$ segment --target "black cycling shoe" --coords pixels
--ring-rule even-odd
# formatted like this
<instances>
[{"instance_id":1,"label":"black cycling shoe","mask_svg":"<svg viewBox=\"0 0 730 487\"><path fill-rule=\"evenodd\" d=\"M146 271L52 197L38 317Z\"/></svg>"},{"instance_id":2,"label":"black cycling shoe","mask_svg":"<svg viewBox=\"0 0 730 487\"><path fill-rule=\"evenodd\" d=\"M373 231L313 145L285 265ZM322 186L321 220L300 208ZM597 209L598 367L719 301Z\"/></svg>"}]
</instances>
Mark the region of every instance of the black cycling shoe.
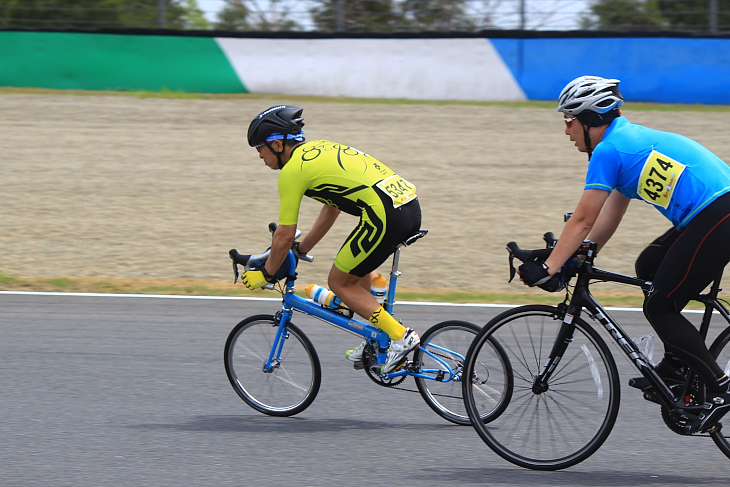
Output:
<instances>
[{"instance_id":1,"label":"black cycling shoe","mask_svg":"<svg viewBox=\"0 0 730 487\"><path fill-rule=\"evenodd\" d=\"M685 382L687 369L684 367L677 368L672 365L668 364L663 359L654 369L661 379L669 386ZM644 376L631 378L627 385L641 390L647 393L655 394L649 382Z\"/></svg>"},{"instance_id":2,"label":"black cycling shoe","mask_svg":"<svg viewBox=\"0 0 730 487\"><path fill-rule=\"evenodd\" d=\"M699 432L704 433L720 427L719 421L730 409L730 393L713 394L702 406L703 411L698 414L698 419L685 427L687 433L692 433Z\"/></svg>"}]
</instances>

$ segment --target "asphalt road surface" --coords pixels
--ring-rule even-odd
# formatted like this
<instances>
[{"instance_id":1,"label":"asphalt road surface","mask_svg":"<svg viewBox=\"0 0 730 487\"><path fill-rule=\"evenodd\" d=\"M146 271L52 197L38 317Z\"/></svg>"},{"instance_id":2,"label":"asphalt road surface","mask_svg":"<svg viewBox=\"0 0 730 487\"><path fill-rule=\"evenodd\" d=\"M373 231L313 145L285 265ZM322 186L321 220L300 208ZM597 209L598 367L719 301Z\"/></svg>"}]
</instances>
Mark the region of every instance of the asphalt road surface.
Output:
<instances>
[{"instance_id":1,"label":"asphalt road surface","mask_svg":"<svg viewBox=\"0 0 730 487\"><path fill-rule=\"evenodd\" d=\"M627 362L615 354L622 376L622 404L618 422L606 444L592 457L577 466L560 472L533 472L513 466L492 453L471 428L452 425L434 414L417 393L380 388L344 359L344 351L359 343L357 338L305 316L296 320L312 340L323 364L322 389L311 407L293 418L273 418L255 412L239 399L225 377L221 353L229 330L244 316L275 311L277 302L253 301L15 295L0 295L0 379L0 483L4 486L266 486L444 485L543 486L727 485L730 461L717 450L710 438L683 438L666 429L655 407L624 384L633 375ZM404 305L398 306L396 315L420 331L445 319L461 319L483 324L502 309L470 307ZM639 312L614 312L634 337L650 331Z\"/></svg>"}]
</instances>

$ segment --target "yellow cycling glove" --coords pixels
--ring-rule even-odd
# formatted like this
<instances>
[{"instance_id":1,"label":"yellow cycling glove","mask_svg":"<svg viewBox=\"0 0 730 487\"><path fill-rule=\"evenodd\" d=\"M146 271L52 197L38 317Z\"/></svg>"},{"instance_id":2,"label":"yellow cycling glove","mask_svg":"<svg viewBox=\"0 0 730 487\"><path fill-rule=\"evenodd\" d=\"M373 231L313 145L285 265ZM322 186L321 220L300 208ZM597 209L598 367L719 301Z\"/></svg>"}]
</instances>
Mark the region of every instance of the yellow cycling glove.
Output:
<instances>
[{"instance_id":1,"label":"yellow cycling glove","mask_svg":"<svg viewBox=\"0 0 730 487\"><path fill-rule=\"evenodd\" d=\"M245 286L249 289L256 289L261 288L268 284L277 281L272 276L267 273L263 267L260 269L254 270L250 270L243 273L242 277L242 281Z\"/></svg>"}]
</instances>

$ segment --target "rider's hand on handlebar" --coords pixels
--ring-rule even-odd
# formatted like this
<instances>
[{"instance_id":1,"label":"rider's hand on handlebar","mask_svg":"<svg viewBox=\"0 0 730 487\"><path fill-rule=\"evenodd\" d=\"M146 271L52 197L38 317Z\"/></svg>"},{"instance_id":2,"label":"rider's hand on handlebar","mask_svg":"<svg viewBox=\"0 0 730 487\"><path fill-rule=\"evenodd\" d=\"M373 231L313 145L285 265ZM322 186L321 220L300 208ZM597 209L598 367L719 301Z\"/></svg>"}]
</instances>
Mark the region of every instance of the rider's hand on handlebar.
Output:
<instances>
[{"instance_id":1,"label":"rider's hand on handlebar","mask_svg":"<svg viewBox=\"0 0 730 487\"><path fill-rule=\"evenodd\" d=\"M564 286L563 281L559 272L552 276L548 272L547 267L543 262L537 261L532 261L521 264L518 269L520 275L520 279L527 285L531 287L537 286L549 292L556 292L561 290Z\"/></svg>"},{"instance_id":2,"label":"rider's hand on handlebar","mask_svg":"<svg viewBox=\"0 0 730 487\"><path fill-rule=\"evenodd\" d=\"M266 270L262 267L261 269L249 270L243 273L242 277L242 281L245 286L249 289L256 289L261 288L267 285L267 284L276 282L275 278L266 272Z\"/></svg>"},{"instance_id":3,"label":"rider's hand on handlebar","mask_svg":"<svg viewBox=\"0 0 730 487\"><path fill-rule=\"evenodd\" d=\"M299 249L300 242L299 241L295 241L292 246L292 249L297 257L300 258L303 256L306 256L306 253L301 252Z\"/></svg>"}]
</instances>

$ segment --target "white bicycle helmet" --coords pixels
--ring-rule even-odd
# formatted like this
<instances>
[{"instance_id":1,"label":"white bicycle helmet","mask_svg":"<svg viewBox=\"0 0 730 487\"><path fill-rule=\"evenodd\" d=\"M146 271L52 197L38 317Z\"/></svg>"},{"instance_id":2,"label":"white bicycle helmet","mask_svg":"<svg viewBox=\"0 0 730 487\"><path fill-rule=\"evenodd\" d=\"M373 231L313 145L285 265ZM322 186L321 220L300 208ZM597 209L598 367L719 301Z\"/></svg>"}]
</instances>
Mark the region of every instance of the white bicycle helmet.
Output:
<instances>
[{"instance_id":1,"label":"white bicycle helmet","mask_svg":"<svg viewBox=\"0 0 730 487\"><path fill-rule=\"evenodd\" d=\"M568 83L560 94L558 102L558 111L576 115L587 110L603 114L619 107L623 104L623 97L618 89L619 79L610 79L594 76L581 76Z\"/></svg>"}]
</instances>

